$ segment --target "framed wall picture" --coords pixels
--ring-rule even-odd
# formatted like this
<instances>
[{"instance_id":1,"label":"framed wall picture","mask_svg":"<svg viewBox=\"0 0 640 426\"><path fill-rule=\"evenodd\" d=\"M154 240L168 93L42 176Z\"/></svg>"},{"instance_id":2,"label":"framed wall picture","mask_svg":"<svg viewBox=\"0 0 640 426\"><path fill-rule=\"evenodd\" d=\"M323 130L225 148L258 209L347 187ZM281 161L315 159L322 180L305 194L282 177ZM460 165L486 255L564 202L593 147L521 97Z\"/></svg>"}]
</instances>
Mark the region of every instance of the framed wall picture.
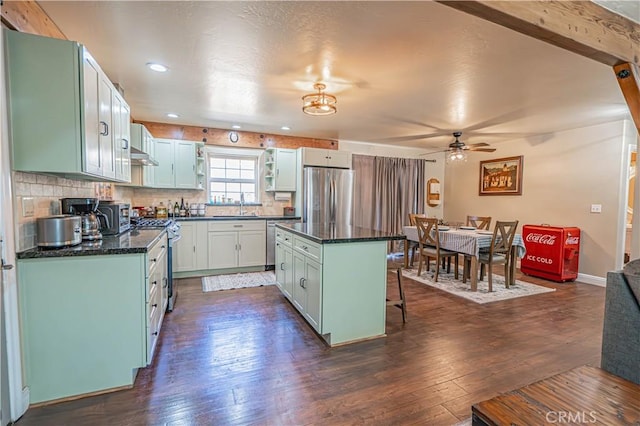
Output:
<instances>
[{"instance_id":1,"label":"framed wall picture","mask_svg":"<svg viewBox=\"0 0 640 426\"><path fill-rule=\"evenodd\" d=\"M516 156L483 161L480 162L479 195L522 195L523 160L523 156Z\"/></svg>"}]
</instances>

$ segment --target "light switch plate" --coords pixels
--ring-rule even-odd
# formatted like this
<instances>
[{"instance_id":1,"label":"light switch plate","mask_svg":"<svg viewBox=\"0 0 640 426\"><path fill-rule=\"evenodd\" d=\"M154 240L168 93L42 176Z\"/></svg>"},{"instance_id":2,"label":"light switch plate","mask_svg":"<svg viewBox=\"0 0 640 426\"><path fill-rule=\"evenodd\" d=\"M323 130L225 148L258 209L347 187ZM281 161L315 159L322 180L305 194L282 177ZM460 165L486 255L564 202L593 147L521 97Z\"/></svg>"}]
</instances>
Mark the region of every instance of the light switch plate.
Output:
<instances>
[{"instance_id":1,"label":"light switch plate","mask_svg":"<svg viewBox=\"0 0 640 426\"><path fill-rule=\"evenodd\" d=\"M33 197L23 197L22 200L22 213L23 217L30 217L34 216L34 202Z\"/></svg>"},{"instance_id":2,"label":"light switch plate","mask_svg":"<svg viewBox=\"0 0 640 426\"><path fill-rule=\"evenodd\" d=\"M601 213L602 209L602 205L600 204L593 204L592 203L590 212L593 213Z\"/></svg>"}]
</instances>

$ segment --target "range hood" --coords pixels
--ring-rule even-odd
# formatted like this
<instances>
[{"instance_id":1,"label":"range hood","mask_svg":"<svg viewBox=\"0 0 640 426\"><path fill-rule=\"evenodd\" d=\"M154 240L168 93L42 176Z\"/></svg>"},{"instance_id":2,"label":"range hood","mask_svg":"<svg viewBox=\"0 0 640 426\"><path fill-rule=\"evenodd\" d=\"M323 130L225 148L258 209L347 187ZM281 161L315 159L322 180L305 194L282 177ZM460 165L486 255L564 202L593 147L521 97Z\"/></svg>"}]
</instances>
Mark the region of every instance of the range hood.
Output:
<instances>
[{"instance_id":1,"label":"range hood","mask_svg":"<svg viewBox=\"0 0 640 426\"><path fill-rule=\"evenodd\" d=\"M130 152L131 163L135 165L157 166L160 164L152 158L146 153L132 146L131 145Z\"/></svg>"}]
</instances>

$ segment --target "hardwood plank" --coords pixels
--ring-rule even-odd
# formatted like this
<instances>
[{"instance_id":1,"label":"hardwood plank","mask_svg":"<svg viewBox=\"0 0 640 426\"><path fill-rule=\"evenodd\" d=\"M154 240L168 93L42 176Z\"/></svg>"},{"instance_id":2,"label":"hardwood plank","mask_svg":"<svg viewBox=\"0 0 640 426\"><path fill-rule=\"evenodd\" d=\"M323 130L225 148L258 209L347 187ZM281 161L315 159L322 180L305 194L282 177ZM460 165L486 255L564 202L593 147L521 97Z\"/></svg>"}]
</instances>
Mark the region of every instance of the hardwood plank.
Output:
<instances>
[{"instance_id":1,"label":"hardwood plank","mask_svg":"<svg viewBox=\"0 0 640 426\"><path fill-rule=\"evenodd\" d=\"M640 132L640 78L638 72L638 67L628 63L623 63L613 67L617 80L625 98L635 125L638 132Z\"/></svg>"},{"instance_id":2,"label":"hardwood plank","mask_svg":"<svg viewBox=\"0 0 640 426\"><path fill-rule=\"evenodd\" d=\"M403 325L400 311L392 306L387 309L387 337L336 348L328 348L274 286L204 293L199 279L176 280L179 296L175 310L166 315L153 365L139 371L133 389L29 409L18 425L72 424L77 425L205 424L421 424L450 425L471 415L471 405L588 362L599 363L604 301L604 288L572 283L559 284L521 275L518 278L556 288L556 292L482 305L475 304L408 279L404 279L408 308L408 322ZM397 291L395 276L389 273L389 292Z\"/></svg>"}]
</instances>

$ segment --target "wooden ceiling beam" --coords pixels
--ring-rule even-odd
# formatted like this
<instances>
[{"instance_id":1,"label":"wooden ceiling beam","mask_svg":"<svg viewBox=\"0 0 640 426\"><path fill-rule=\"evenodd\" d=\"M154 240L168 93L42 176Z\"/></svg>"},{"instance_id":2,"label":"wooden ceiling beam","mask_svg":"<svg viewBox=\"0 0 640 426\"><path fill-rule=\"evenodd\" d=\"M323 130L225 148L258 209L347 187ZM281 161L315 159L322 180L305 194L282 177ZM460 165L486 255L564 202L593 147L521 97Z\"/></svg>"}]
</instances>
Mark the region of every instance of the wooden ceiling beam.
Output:
<instances>
[{"instance_id":1,"label":"wooden ceiling beam","mask_svg":"<svg viewBox=\"0 0 640 426\"><path fill-rule=\"evenodd\" d=\"M638 71L638 67L628 63L624 63L613 67L618 82L625 98L638 133L640 134L640 80Z\"/></svg>"},{"instance_id":2,"label":"wooden ceiling beam","mask_svg":"<svg viewBox=\"0 0 640 426\"><path fill-rule=\"evenodd\" d=\"M640 24L608 10L590 1L493 1L489 0L467 1L435 0L440 3L511 29L521 33L595 60L610 66L626 63L640 65Z\"/></svg>"},{"instance_id":3,"label":"wooden ceiling beam","mask_svg":"<svg viewBox=\"0 0 640 426\"><path fill-rule=\"evenodd\" d=\"M2 22L10 28L27 33L46 36L61 39L67 39L63 32L59 28L48 16L36 1L31 0L21 1L10 0L10 1L5 0L2 4Z\"/></svg>"}]
</instances>

